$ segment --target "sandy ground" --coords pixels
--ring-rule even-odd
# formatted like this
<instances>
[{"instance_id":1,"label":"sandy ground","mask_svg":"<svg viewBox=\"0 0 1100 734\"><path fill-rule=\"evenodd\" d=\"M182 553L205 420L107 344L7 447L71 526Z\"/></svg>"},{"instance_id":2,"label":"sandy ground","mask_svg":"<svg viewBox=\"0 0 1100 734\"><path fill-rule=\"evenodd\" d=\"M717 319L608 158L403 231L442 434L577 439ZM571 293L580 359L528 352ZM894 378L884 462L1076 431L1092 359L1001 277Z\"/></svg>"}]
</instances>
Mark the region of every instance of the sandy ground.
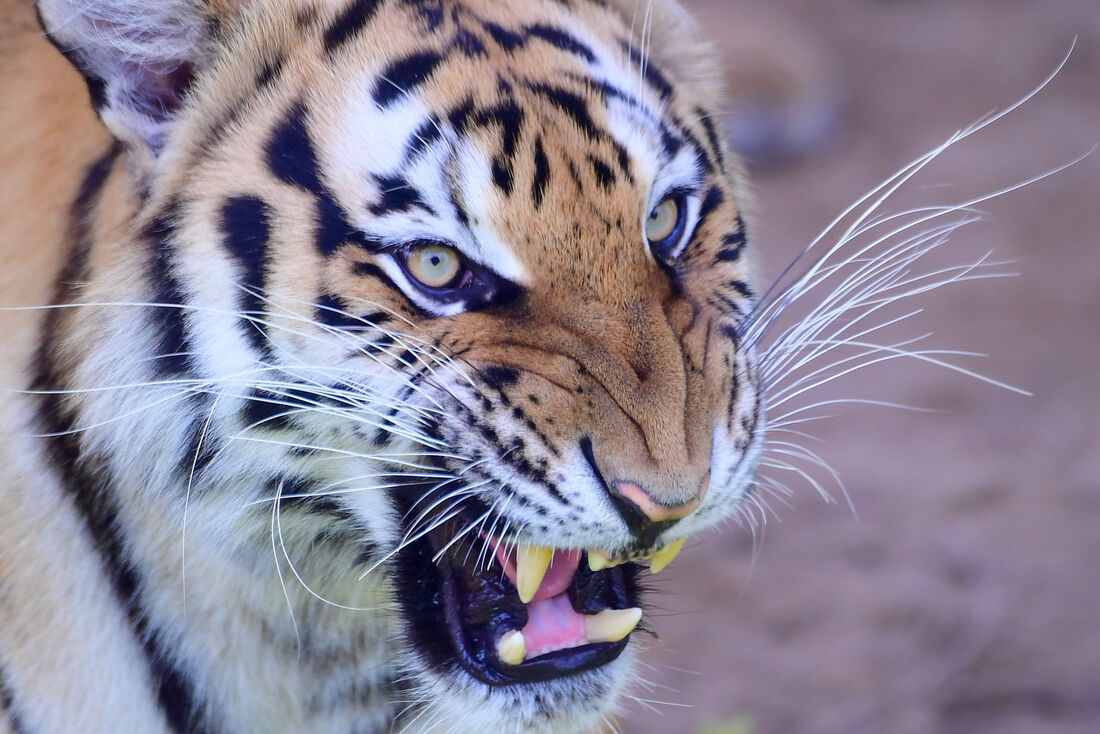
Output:
<instances>
[{"instance_id":1,"label":"sandy ground","mask_svg":"<svg viewBox=\"0 0 1100 734\"><path fill-rule=\"evenodd\" d=\"M983 207L989 220L955 236L946 263L975 258L992 247L1021 277L963 285L922 299L926 310L907 333L936 332L931 345L984 351L990 358L964 363L1035 394L1026 398L935 368L894 364L821 394L877 397L937 410L923 414L860 407L815 430L827 442L816 447L842 475L858 517L844 503L826 504L806 482L790 481L794 496L769 517L762 537L736 526L694 544L655 584L657 642L647 656L653 689L639 692L660 714L635 703L626 732L971 733L1100 732L1100 213L1100 154L1067 171ZM988 111L1015 101L1052 71L1077 35L1077 48L1056 80L1022 110L944 156L911 195L952 201L1010 184L1070 160L1100 143L1100 5L1094 0L784 0L767 4L725 0L692 0L732 69L753 69L745 38L775 54L788 54L783 45L817 44L802 62L811 71L835 72L841 113L832 141L794 162L758 167L753 239L769 277L839 211L888 174Z\"/></svg>"}]
</instances>

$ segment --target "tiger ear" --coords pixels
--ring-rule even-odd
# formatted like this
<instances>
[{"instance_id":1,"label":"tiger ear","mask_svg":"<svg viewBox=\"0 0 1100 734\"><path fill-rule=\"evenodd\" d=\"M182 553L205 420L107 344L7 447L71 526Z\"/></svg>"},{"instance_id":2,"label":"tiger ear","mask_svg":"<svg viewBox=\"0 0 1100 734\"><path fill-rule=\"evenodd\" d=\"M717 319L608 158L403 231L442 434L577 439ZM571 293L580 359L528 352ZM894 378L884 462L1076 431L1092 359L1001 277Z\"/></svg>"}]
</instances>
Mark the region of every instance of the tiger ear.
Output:
<instances>
[{"instance_id":1,"label":"tiger ear","mask_svg":"<svg viewBox=\"0 0 1100 734\"><path fill-rule=\"evenodd\" d=\"M166 135L184 102L193 76L204 65L215 30L215 3L191 0L38 0L37 7L41 23L49 38L85 77L93 106L111 133L147 162L152 163L162 150Z\"/></svg>"}]
</instances>

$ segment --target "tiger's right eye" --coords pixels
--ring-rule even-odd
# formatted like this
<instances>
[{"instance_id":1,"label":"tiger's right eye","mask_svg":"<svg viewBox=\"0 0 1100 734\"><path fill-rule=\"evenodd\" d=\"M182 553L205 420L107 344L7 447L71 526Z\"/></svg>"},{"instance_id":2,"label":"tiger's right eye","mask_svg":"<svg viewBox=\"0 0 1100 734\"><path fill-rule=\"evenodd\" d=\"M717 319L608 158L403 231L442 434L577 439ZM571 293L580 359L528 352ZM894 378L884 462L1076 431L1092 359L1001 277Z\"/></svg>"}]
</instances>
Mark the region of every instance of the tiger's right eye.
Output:
<instances>
[{"instance_id":1,"label":"tiger's right eye","mask_svg":"<svg viewBox=\"0 0 1100 734\"><path fill-rule=\"evenodd\" d=\"M450 247L443 245L433 244L418 247L410 251L406 257L405 265L408 271L415 279L428 288L441 289L452 285L462 269L462 261L457 251Z\"/></svg>"}]
</instances>

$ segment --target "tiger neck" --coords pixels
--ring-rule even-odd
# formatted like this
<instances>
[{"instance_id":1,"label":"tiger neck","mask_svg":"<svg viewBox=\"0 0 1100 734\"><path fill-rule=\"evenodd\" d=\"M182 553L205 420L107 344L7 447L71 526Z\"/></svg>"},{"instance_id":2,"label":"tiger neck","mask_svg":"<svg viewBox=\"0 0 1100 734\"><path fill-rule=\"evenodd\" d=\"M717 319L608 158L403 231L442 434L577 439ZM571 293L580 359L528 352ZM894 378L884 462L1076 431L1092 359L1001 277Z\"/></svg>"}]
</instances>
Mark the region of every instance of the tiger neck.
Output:
<instances>
[{"instance_id":1,"label":"tiger neck","mask_svg":"<svg viewBox=\"0 0 1100 734\"><path fill-rule=\"evenodd\" d=\"M115 145L89 166L71 211L69 254L59 275L55 304L78 306L53 310L43 323L32 387L39 391L37 425L54 469L101 555L101 562L145 656L149 681L170 725L181 731L386 731L397 713L398 630L387 581L379 570L366 575L378 556L333 505L283 499L310 474L291 450L262 451L231 439L241 430L242 399L226 393L186 357L195 351L187 301L172 271L168 219L135 230L127 223L138 203L129 197L121 150ZM141 248L142 257L115 257L125 248Z\"/></svg>"}]
</instances>

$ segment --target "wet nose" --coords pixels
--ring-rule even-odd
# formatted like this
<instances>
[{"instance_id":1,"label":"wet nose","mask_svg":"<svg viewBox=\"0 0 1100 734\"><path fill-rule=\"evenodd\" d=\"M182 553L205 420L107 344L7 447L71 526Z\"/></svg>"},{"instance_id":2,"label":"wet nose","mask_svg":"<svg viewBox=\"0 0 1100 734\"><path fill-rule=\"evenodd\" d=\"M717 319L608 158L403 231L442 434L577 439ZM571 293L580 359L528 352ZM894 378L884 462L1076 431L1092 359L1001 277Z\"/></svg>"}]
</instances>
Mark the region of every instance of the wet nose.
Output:
<instances>
[{"instance_id":1,"label":"wet nose","mask_svg":"<svg viewBox=\"0 0 1100 734\"><path fill-rule=\"evenodd\" d=\"M613 481L612 486L613 491L621 501L620 508L624 502L631 507L631 514L639 513L651 523L670 523L684 518L696 510L701 504L706 494L710 477L709 472L704 478L695 496L685 501L670 503L663 502L638 484L626 481Z\"/></svg>"}]
</instances>

